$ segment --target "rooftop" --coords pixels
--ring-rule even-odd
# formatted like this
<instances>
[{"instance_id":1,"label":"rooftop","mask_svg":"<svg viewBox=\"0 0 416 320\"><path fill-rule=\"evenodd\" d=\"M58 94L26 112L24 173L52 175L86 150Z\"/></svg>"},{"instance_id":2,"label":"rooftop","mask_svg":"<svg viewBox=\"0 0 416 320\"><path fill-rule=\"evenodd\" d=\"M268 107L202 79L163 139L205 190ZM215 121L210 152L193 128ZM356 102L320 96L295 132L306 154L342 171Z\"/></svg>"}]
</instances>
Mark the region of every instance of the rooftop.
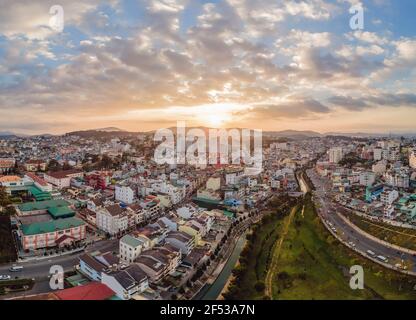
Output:
<instances>
[{"instance_id":1,"label":"rooftop","mask_svg":"<svg viewBox=\"0 0 416 320\"><path fill-rule=\"evenodd\" d=\"M79 219L71 217L73 218L69 218L47 221L49 222L39 222L20 226L22 231L25 236L32 235L47 233L68 229L85 225L85 222Z\"/></svg>"},{"instance_id":2,"label":"rooftop","mask_svg":"<svg viewBox=\"0 0 416 320\"><path fill-rule=\"evenodd\" d=\"M126 236L122 237L120 241L132 247L138 247L143 245L143 242L140 240L131 236L132 235L124 235Z\"/></svg>"},{"instance_id":3,"label":"rooftop","mask_svg":"<svg viewBox=\"0 0 416 320\"><path fill-rule=\"evenodd\" d=\"M55 295L61 300L105 300L109 299L116 294L109 288L106 285L99 282L91 282L91 283L84 285L62 290L55 292Z\"/></svg>"},{"instance_id":4,"label":"rooftop","mask_svg":"<svg viewBox=\"0 0 416 320\"><path fill-rule=\"evenodd\" d=\"M70 205L67 201L59 199L60 200L37 201L39 202L29 202L21 204L18 206L19 210L23 212L39 210L48 210L49 208L58 207L67 207Z\"/></svg>"}]
</instances>

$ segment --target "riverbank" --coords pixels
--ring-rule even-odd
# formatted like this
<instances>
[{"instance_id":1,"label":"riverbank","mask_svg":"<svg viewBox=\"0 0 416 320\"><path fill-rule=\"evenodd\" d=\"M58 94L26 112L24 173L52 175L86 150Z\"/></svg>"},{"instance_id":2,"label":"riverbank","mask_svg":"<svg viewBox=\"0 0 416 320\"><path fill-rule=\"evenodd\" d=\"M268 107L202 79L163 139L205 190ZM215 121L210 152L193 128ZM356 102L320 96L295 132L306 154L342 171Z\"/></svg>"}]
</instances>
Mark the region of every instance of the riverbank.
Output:
<instances>
[{"instance_id":1,"label":"riverbank","mask_svg":"<svg viewBox=\"0 0 416 320\"><path fill-rule=\"evenodd\" d=\"M228 259L217 266L217 267L211 276L212 280L211 284L206 284L200 291L199 293L195 295L194 300L218 300L222 293L227 283L230 278L233 269L238 263L239 258L240 254L244 247L246 242L246 232L244 232L237 240Z\"/></svg>"},{"instance_id":2,"label":"riverbank","mask_svg":"<svg viewBox=\"0 0 416 320\"><path fill-rule=\"evenodd\" d=\"M249 299L302 300L372 300L376 299L401 300L416 300L416 293L413 289L416 284L416 279L390 270L364 258L353 251L348 249L333 237L325 228L317 215L313 202L308 194L289 221L289 216L285 214L280 219L276 218L254 229L250 242L242 254L241 265L234 270L235 279L231 281L230 289L225 295L227 299ZM350 279L349 269L355 265L361 265L364 270L365 290L352 290L349 285ZM265 275L272 269L271 288L269 295L265 295ZM273 259L270 255L275 253L268 248L275 248L284 233L285 235L277 257L272 264ZM288 226L287 232L283 232L283 226Z\"/></svg>"}]
</instances>

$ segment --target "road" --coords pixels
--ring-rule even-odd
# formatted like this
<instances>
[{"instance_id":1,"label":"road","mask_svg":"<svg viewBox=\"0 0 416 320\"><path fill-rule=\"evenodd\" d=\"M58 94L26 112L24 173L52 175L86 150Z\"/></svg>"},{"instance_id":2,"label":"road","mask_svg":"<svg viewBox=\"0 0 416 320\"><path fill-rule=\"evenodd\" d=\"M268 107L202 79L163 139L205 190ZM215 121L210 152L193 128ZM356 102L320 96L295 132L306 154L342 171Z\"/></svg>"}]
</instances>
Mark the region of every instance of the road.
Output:
<instances>
[{"instance_id":1,"label":"road","mask_svg":"<svg viewBox=\"0 0 416 320\"><path fill-rule=\"evenodd\" d=\"M398 263L410 264L409 271L413 271L416 272L416 257L405 252L393 249L371 239L362 234L357 232L340 217L335 212L343 212L344 208L332 201L331 184L329 180L318 176L314 170L308 170L307 173L316 189L314 192L315 201L318 200L321 207L319 209L322 219L331 223L336 229L338 235L348 243L352 243L355 245L355 249L364 255L368 255L367 251L371 251L375 253L375 256L383 256L389 260L389 264L393 266Z\"/></svg>"},{"instance_id":2,"label":"road","mask_svg":"<svg viewBox=\"0 0 416 320\"><path fill-rule=\"evenodd\" d=\"M22 272L10 272L9 269L13 264L4 264L0 265L0 275L10 275L11 277L28 278L34 278L36 281L48 279L50 267L54 265L59 265L64 268L65 272L73 270L75 265L78 264L78 257L87 252L102 251L100 252L116 251L118 248L118 240L103 240L88 246L86 250L81 252L69 255L65 255L43 260L23 262L17 264L24 267Z\"/></svg>"}]
</instances>

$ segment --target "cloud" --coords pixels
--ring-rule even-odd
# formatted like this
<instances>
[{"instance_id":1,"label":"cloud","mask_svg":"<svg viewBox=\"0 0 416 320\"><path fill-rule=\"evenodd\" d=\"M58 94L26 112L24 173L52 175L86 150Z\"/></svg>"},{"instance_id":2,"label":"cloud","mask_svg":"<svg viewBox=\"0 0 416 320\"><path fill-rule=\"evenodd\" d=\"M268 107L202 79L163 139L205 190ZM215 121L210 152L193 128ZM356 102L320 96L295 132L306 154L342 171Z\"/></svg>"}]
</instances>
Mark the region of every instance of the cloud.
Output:
<instances>
[{"instance_id":1,"label":"cloud","mask_svg":"<svg viewBox=\"0 0 416 320\"><path fill-rule=\"evenodd\" d=\"M339 106L350 111L359 111L370 108L383 107L416 107L416 94L408 93L402 93L400 94L382 94L370 96L364 96L357 98L350 97L346 96L334 96L327 100L334 105Z\"/></svg>"},{"instance_id":2,"label":"cloud","mask_svg":"<svg viewBox=\"0 0 416 320\"><path fill-rule=\"evenodd\" d=\"M287 118L298 119L308 117L313 115L322 114L326 114L330 112L330 108L317 101L312 99L303 98L297 98L297 99L285 101L280 103L266 104L253 105L247 110L242 111L234 113L236 116L240 116L251 119L282 119Z\"/></svg>"}]
</instances>

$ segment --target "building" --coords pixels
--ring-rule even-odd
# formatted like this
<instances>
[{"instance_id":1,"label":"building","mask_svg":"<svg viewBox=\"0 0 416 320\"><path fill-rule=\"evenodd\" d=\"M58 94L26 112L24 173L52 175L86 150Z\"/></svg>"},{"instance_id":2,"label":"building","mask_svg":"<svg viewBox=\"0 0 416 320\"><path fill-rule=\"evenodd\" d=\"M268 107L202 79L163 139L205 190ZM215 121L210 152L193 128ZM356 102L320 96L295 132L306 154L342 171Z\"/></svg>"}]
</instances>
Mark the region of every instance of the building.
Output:
<instances>
[{"instance_id":1,"label":"building","mask_svg":"<svg viewBox=\"0 0 416 320\"><path fill-rule=\"evenodd\" d=\"M13 158L0 158L0 173L8 173L15 167L16 163L15 159Z\"/></svg>"},{"instance_id":2,"label":"building","mask_svg":"<svg viewBox=\"0 0 416 320\"><path fill-rule=\"evenodd\" d=\"M406 189L409 188L410 184L410 178L408 172L405 171L407 170L392 170L388 172L387 172L385 176L386 180L386 184L394 188L402 188Z\"/></svg>"},{"instance_id":3,"label":"building","mask_svg":"<svg viewBox=\"0 0 416 320\"><path fill-rule=\"evenodd\" d=\"M380 199L380 201L387 207L391 205L394 201L398 199L399 195L398 191L396 190L384 190L382 194L381 192Z\"/></svg>"},{"instance_id":4,"label":"building","mask_svg":"<svg viewBox=\"0 0 416 320\"><path fill-rule=\"evenodd\" d=\"M37 160L33 159L34 160L28 160L24 165L25 170L29 172L46 171L47 165L46 161L41 160Z\"/></svg>"},{"instance_id":5,"label":"building","mask_svg":"<svg viewBox=\"0 0 416 320\"><path fill-rule=\"evenodd\" d=\"M116 204L101 208L97 211L96 216L96 224L99 229L113 236L122 232L128 229L128 217L124 209L120 207L120 205Z\"/></svg>"},{"instance_id":6,"label":"building","mask_svg":"<svg viewBox=\"0 0 416 320\"><path fill-rule=\"evenodd\" d=\"M65 170L67 171L63 171L51 172L45 173L44 178L45 181L59 188L69 188L71 184L71 179L76 178L83 178L83 172L78 170Z\"/></svg>"},{"instance_id":7,"label":"building","mask_svg":"<svg viewBox=\"0 0 416 320\"><path fill-rule=\"evenodd\" d=\"M384 190L384 186L382 184L378 184L378 185L366 187L366 193L365 197L367 202L370 203L378 199L383 191Z\"/></svg>"},{"instance_id":8,"label":"building","mask_svg":"<svg viewBox=\"0 0 416 320\"><path fill-rule=\"evenodd\" d=\"M66 218L73 217L76 213L70 208L70 204L64 200L46 200L48 201L43 201L29 202L21 204L17 206L16 210L19 216L29 216L47 214L51 215L55 219L62 218Z\"/></svg>"},{"instance_id":9,"label":"building","mask_svg":"<svg viewBox=\"0 0 416 320\"><path fill-rule=\"evenodd\" d=\"M85 254L79 257L80 264L79 262L79 271L90 279L94 281L101 281L102 277L102 272L103 272L109 268L103 263L98 260L93 256L89 254Z\"/></svg>"},{"instance_id":10,"label":"building","mask_svg":"<svg viewBox=\"0 0 416 320\"><path fill-rule=\"evenodd\" d=\"M120 259L122 263L126 263L129 264L133 263L136 259L142 252L146 245L144 241L140 239L140 237L137 238L130 235L126 235L120 239L119 245L119 249Z\"/></svg>"},{"instance_id":11,"label":"building","mask_svg":"<svg viewBox=\"0 0 416 320\"><path fill-rule=\"evenodd\" d=\"M373 149L373 157L375 161L379 161L383 159L383 149L379 147L377 147Z\"/></svg>"},{"instance_id":12,"label":"building","mask_svg":"<svg viewBox=\"0 0 416 320\"><path fill-rule=\"evenodd\" d=\"M360 185L362 186L369 187L367 186L371 186L374 184L376 177L375 179L375 174L374 172L370 172L366 171L360 173L360 179L359 177Z\"/></svg>"},{"instance_id":13,"label":"building","mask_svg":"<svg viewBox=\"0 0 416 320\"><path fill-rule=\"evenodd\" d=\"M373 172L378 175L382 175L386 172L387 168L387 162L384 160L380 160L382 161L379 161L372 166L372 172Z\"/></svg>"},{"instance_id":14,"label":"building","mask_svg":"<svg viewBox=\"0 0 416 320\"><path fill-rule=\"evenodd\" d=\"M172 231L174 232L169 232L166 238L165 237L165 242L179 249L182 255L185 256L189 254L193 249L195 246L195 241L194 237L184 232L178 232Z\"/></svg>"},{"instance_id":15,"label":"building","mask_svg":"<svg viewBox=\"0 0 416 320\"><path fill-rule=\"evenodd\" d=\"M90 282L90 283L58 291L53 293L59 300L80 301L96 301L109 300L115 296L115 292L105 285L99 282Z\"/></svg>"},{"instance_id":16,"label":"building","mask_svg":"<svg viewBox=\"0 0 416 320\"><path fill-rule=\"evenodd\" d=\"M136 196L135 188L129 187L131 186L116 185L115 190L115 200L119 201L125 204L131 204L135 202Z\"/></svg>"},{"instance_id":17,"label":"building","mask_svg":"<svg viewBox=\"0 0 416 320\"><path fill-rule=\"evenodd\" d=\"M412 151L409 156L409 166L414 169L416 169L416 149L412 150Z\"/></svg>"},{"instance_id":18,"label":"building","mask_svg":"<svg viewBox=\"0 0 416 320\"><path fill-rule=\"evenodd\" d=\"M13 189L20 189L25 187L25 180L17 176L3 176L1 177L0 178L0 185L6 188L9 194L11 191Z\"/></svg>"},{"instance_id":19,"label":"building","mask_svg":"<svg viewBox=\"0 0 416 320\"><path fill-rule=\"evenodd\" d=\"M39 222L21 225L20 230L21 243L24 250L35 250L43 248L47 248L60 247L82 241L86 238L86 226L85 222L77 218L71 217L73 218L68 218L53 220L45 222Z\"/></svg>"},{"instance_id":20,"label":"building","mask_svg":"<svg viewBox=\"0 0 416 320\"><path fill-rule=\"evenodd\" d=\"M111 289L120 299L124 300L128 300L132 299L149 288L148 279L145 272L136 264L132 264L132 265L123 270L119 271L110 271L102 273L102 278L101 282Z\"/></svg>"},{"instance_id":21,"label":"building","mask_svg":"<svg viewBox=\"0 0 416 320\"><path fill-rule=\"evenodd\" d=\"M156 283L163 279L166 276L173 273L179 265L181 254L179 250L175 251L165 246L151 249L144 252L139 256L136 262L140 267L147 275L152 283Z\"/></svg>"},{"instance_id":22,"label":"building","mask_svg":"<svg viewBox=\"0 0 416 320\"><path fill-rule=\"evenodd\" d=\"M329 162L335 164L339 163L342 159L343 157L343 149L340 147L334 147L336 148L331 148L329 151Z\"/></svg>"}]
</instances>

